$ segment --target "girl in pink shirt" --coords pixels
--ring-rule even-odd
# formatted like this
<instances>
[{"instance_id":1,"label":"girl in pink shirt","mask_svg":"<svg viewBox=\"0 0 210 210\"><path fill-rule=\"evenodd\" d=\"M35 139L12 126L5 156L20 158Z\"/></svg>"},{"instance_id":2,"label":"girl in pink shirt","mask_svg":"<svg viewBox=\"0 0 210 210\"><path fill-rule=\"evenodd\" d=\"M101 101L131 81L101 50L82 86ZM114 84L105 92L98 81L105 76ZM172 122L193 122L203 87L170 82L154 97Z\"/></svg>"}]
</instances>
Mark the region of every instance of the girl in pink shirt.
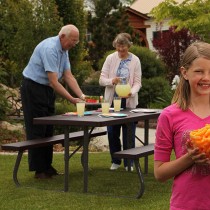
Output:
<instances>
[{"instance_id":1,"label":"girl in pink shirt","mask_svg":"<svg viewBox=\"0 0 210 210\"><path fill-rule=\"evenodd\" d=\"M180 81L174 95L171 105L164 109L159 118L156 133L154 173L157 180L163 182L173 177L174 179L170 204L170 210L210 210L210 160L206 157L204 153L199 153L198 149L192 147L189 141L189 132L192 130L201 128L210 123L210 44L202 42L195 42L187 48L183 56L180 71ZM173 149L176 156L175 160L169 160Z\"/></svg>"}]
</instances>

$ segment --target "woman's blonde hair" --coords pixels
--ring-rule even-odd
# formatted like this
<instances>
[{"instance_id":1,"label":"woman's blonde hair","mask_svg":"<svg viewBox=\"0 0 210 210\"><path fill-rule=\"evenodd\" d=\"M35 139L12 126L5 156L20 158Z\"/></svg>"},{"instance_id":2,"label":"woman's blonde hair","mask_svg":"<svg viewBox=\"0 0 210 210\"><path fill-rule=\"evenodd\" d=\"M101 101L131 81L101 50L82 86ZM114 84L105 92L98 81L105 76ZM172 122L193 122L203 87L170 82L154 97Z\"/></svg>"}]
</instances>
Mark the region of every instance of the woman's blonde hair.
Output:
<instances>
[{"instance_id":1,"label":"woman's blonde hair","mask_svg":"<svg viewBox=\"0 0 210 210\"><path fill-rule=\"evenodd\" d=\"M185 68L187 70L189 69L195 59L202 57L210 60L210 44L203 42L195 42L188 47L183 55L180 65L180 66ZM182 110L187 110L190 104L190 88L189 81L184 79L183 75L181 73L180 75L180 81L179 83L172 99L172 103L176 103Z\"/></svg>"},{"instance_id":2,"label":"woman's blonde hair","mask_svg":"<svg viewBox=\"0 0 210 210\"><path fill-rule=\"evenodd\" d=\"M112 44L115 49L117 45L125 45L129 47L133 44L131 40L131 38L130 34L126 33L121 33L117 35Z\"/></svg>"}]
</instances>

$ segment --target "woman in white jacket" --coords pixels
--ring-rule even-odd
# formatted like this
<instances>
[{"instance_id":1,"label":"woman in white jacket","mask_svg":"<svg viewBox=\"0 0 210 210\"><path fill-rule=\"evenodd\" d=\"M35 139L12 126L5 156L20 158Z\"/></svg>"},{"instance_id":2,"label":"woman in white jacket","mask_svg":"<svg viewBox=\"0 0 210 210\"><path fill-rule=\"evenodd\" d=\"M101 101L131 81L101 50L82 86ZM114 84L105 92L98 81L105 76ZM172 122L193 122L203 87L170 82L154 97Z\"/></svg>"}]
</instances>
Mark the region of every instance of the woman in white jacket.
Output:
<instances>
[{"instance_id":1,"label":"woman in white jacket","mask_svg":"<svg viewBox=\"0 0 210 210\"><path fill-rule=\"evenodd\" d=\"M99 84L106 87L105 92L104 99L109 102L112 107L113 105L113 98L117 95L115 91L115 86L119 81L121 77L127 77L129 83L131 87L131 90L127 97L122 98L121 107L125 109L126 108L135 108L138 104L138 93L141 87L141 64L139 58L128 50L132 46L131 37L128 33L121 33L116 36L113 42L113 46L117 51L109 55L108 55L103 65L99 81ZM122 126L123 134L123 149L127 149L127 138L126 140L127 133L127 129L125 123L120 125L110 126L107 127L110 152L112 158L112 164L110 169L114 170L118 169L121 163L121 160L112 157L113 153L121 150L120 131ZM133 138L133 143L132 147L135 147L135 136L136 124L132 122ZM124 160L124 166L127 171L127 162L128 161ZM131 170L134 168L132 166Z\"/></svg>"}]
</instances>

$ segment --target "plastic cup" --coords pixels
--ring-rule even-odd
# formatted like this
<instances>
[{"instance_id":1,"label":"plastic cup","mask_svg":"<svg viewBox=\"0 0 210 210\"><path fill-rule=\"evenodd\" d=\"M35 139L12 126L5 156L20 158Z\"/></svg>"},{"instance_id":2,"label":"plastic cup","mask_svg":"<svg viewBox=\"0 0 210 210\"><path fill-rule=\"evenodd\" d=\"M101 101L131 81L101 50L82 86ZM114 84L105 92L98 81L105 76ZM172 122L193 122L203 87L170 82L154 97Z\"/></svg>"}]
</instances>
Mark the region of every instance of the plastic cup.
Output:
<instances>
[{"instance_id":1,"label":"plastic cup","mask_svg":"<svg viewBox=\"0 0 210 210\"><path fill-rule=\"evenodd\" d=\"M116 112L120 111L121 107L121 98L119 97L115 97L114 100L114 111Z\"/></svg>"},{"instance_id":2,"label":"plastic cup","mask_svg":"<svg viewBox=\"0 0 210 210\"><path fill-rule=\"evenodd\" d=\"M110 112L109 111L110 106L109 102L105 102L105 101L101 103L102 110L102 114L106 114Z\"/></svg>"},{"instance_id":3,"label":"plastic cup","mask_svg":"<svg viewBox=\"0 0 210 210\"><path fill-rule=\"evenodd\" d=\"M78 117L80 117L84 116L85 106L85 102L83 101L79 102L77 102L76 105L77 109L77 113Z\"/></svg>"}]
</instances>

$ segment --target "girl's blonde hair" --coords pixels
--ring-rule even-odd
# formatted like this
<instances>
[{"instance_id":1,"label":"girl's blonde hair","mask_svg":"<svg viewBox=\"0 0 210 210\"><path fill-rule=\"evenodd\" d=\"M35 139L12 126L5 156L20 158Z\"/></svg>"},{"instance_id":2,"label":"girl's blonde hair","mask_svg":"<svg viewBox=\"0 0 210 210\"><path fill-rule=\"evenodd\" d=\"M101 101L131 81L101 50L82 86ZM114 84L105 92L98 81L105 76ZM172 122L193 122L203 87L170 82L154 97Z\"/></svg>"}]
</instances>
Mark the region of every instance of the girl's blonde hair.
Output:
<instances>
[{"instance_id":1,"label":"girl's blonde hair","mask_svg":"<svg viewBox=\"0 0 210 210\"><path fill-rule=\"evenodd\" d=\"M189 69L195 59L202 57L210 60L210 44L203 42L195 42L188 47L183 55L180 66L183 67L187 70ZM182 110L187 110L190 104L190 88L189 81L184 79L183 75L181 73L180 75L180 81L179 83L172 99L172 103L176 103Z\"/></svg>"}]
</instances>

